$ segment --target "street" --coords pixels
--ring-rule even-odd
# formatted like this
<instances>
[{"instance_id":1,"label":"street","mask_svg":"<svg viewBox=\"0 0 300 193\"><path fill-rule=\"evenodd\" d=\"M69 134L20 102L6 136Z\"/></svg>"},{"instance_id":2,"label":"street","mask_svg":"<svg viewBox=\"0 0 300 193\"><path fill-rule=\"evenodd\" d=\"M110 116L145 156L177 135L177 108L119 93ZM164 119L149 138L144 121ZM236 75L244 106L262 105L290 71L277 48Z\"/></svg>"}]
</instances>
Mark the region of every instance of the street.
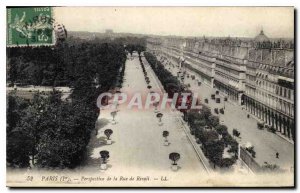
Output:
<instances>
[{"instance_id":1,"label":"street","mask_svg":"<svg viewBox=\"0 0 300 193\"><path fill-rule=\"evenodd\" d=\"M187 69L187 73L190 75L188 79L185 75L184 84L190 84L190 89L193 93L197 93L203 103L206 97L209 101L208 106L211 107L213 114L219 116L220 122L225 124L228 128L228 132L232 134L232 130L235 128L241 133L240 138L236 138L238 142L242 144L242 145L249 144L253 145L256 152L256 156L255 160L262 166L266 162L270 164L275 164L285 169L290 170L294 165L294 145L278 136L266 130L259 130L257 127L257 122L253 117L247 118L248 112L240 106L230 101L224 102L224 97L220 91L221 102L216 104L215 100L210 99L210 95L215 93L216 89L214 89L202 82L201 86L198 86L197 79L201 80L199 75ZM178 68L170 65L165 68L170 70L174 76L177 76ZM220 114L215 114L213 108L224 108L225 105L225 111L224 115ZM191 75L195 75L195 80L192 80ZM175 65L177 63L173 60L169 60ZM276 158L277 151L279 154L279 158Z\"/></svg>"},{"instance_id":2,"label":"street","mask_svg":"<svg viewBox=\"0 0 300 193\"><path fill-rule=\"evenodd\" d=\"M145 110L129 109L123 108L121 104L115 118L117 124L111 125L112 118L110 114L111 110L102 110L98 119L98 136L93 135L88 148L89 156L87 162L85 163L84 170L92 170L105 173L103 175L112 175L129 174L142 175L146 173L153 176L158 176L165 175L174 178L173 180L180 181L182 175L197 175L200 177L208 174L197 157L196 153L173 113L170 113L169 109L163 110L162 126L157 125L159 124L153 109ZM143 94L149 92L137 56L132 60L127 60L125 72L125 80L121 91L125 93L133 93L140 92ZM100 157L99 152L102 150L107 150L111 153L108 163L108 169L105 171L100 171ZM176 152L180 153L181 157L178 162L179 170L175 172L171 170L171 160L169 160L169 153ZM106 145L104 131L107 127L113 130L112 139L112 145ZM170 146L164 146L162 134L163 130L168 130L170 134L168 138L170 143ZM149 75L150 80L153 90L159 90L158 86L152 76Z\"/></svg>"},{"instance_id":3,"label":"street","mask_svg":"<svg viewBox=\"0 0 300 193\"><path fill-rule=\"evenodd\" d=\"M93 131L86 153L86 160L78 167L74 169L54 170L50 170L34 168L30 170L7 171L9 175L7 181L10 182L28 175L33 175L35 179L41 179L45 176L54 175L71 182L59 182L67 187L101 186L102 187L134 187L138 186L143 187L177 187L192 186L196 187L221 186L251 186L259 184L262 186L274 186L279 184L290 185L293 180L292 173L281 174L283 173L273 174L271 179L269 174L255 174L239 170L239 165L233 167L238 169L227 173L217 171L208 173L204 164L200 160L188 137L183 128L182 124L178 119L178 112L169 109L163 110L162 126L158 126L158 121L155 115L154 109L145 110L127 109L125 104L119 106L117 114L115 118L116 124L113 123L110 109L101 111L96 124L97 134ZM229 102L226 102L226 106L225 115L221 117L231 133L233 128L237 128L241 133L241 143L251 142L255 147L257 157L257 161L264 160L274 163L275 157L274 152L281 147L278 161L290 164L293 157L284 156L293 151L293 147L288 142L273 134L266 131L257 130L255 121L246 118L247 113ZM149 92L137 55L131 59L127 59L125 74L123 85L121 92L130 93L140 92L145 93ZM187 79L186 83L191 83L191 89L197 91L200 97L204 98L210 95L213 91L207 86L203 84L199 87L191 79ZM160 83L143 57L146 70L150 79L152 90L159 91ZM178 162L179 169L176 171L172 171L169 156L170 152L176 152L180 153L180 158ZM107 169L103 171L100 167L101 163L99 152L103 150L109 151L110 156L107 163ZM112 129L113 133L110 138L113 140L111 145L106 144L107 139L104 133L104 129ZM169 146L164 146L164 140L162 136L162 130L167 130L171 133L168 138L170 143ZM233 116L240 117L238 118L244 121L234 122ZM218 106L213 100L209 100L209 105ZM50 181L46 183L50 185L54 183ZM171 70L175 73L176 69ZM219 105L223 105L222 101Z\"/></svg>"}]
</instances>

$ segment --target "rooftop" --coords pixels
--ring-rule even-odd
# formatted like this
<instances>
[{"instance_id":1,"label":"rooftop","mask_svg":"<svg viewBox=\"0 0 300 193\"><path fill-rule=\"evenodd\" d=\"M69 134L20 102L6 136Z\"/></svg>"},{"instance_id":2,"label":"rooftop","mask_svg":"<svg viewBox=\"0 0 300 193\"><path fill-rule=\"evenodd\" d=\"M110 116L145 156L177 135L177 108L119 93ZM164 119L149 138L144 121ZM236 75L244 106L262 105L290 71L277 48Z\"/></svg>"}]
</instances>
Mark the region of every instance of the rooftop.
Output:
<instances>
[{"instance_id":1,"label":"rooftop","mask_svg":"<svg viewBox=\"0 0 300 193\"><path fill-rule=\"evenodd\" d=\"M268 37L264 34L263 30L261 30L260 34L259 34L255 37L255 41L258 42L266 42L270 41Z\"/></svg>"}]
</instances>

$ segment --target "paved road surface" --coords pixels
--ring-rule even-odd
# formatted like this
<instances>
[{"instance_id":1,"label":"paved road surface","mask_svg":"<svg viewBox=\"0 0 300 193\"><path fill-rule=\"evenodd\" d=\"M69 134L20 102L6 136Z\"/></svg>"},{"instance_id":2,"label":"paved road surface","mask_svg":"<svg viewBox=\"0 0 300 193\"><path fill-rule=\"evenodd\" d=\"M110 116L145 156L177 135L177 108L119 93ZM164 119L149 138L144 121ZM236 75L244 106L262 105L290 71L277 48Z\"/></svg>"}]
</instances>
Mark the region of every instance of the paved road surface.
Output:
<instances>
[{"instance_id":1,"label":"paved road surface","mask_svg":"<svg viewBox=\"0 0 300 193\"><path fill-rule=\"evenodd\" d=\"M92 138L88 148L89 153L89 157L84 167L85 170L96 171L101 172L105 175L133 174L138 175L150 175L159 177L164 174L169 178L176 178L179 183L184 183L184 175L192 176L196 174L199 178L208 174L199 160L195 151L174 115L167 110L163 111L163 126L159 126L153 109L146 110L126 109L124 105L120 105L116 118L117 124L113 126L110 114L111 110L102 110L98 120L98 135ZM132 60L126 60L125 80L123 84L122 92L129 93L133 93L140 92L144 94L149 92L142 70L137 56ZM110 151L109 168L104 172L100 171L99 151L106 150ZM179 152L182 156L178 162L180 169L176 172L170 170L171 162L168 157L170 152ZM103 131L108 128L112 129L114 133L111 136L113 143L112 145L106 145ZM169 137L170 146L163 146L162 130L167 130L171 133ZM153 79L149 75L153 90L159 90ZM157 183L161 183L159 179Z\"/></svg>"}]
</instances>

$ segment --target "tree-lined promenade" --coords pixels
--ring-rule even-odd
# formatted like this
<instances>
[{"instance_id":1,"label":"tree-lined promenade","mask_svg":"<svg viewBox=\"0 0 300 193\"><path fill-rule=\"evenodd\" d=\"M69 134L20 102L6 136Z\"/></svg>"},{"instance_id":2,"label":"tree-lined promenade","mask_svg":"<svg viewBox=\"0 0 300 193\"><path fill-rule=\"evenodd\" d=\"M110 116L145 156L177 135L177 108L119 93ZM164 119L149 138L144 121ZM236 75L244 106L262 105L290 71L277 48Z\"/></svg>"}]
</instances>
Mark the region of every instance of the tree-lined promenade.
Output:
<instances>
[{"instance_id":1,"label":"tree-lined promenade","mask_svg":"<svg viewBox=\"0 0 300 193\"><path fill-rule=\"evenodd\" d=\"M194 135L201 147L205 154L212 164L215 169L216 166L223 167L230 167L236 162L238 154L238 144L236 140L228 133L228 128L224 125L219 123L219 118L211 113L211 110L203 102L201 110L193 109L187 109L183 110L179 109L183 114L183 119L188 123L191 134ZM186 92L188 91L185 85L177 79L177 77L167 70L161 62L157 60L156 56L146 51L145 57L149 63L160 80L166 91L171 94L175 92ZM223 156L225 148L231 156L225 158Z\"/></svg>"},{"instance_id":2,"label":"tree-lined promenade","mask_svg":"<svg viewBox=\"0 0 300 193\"><path fill-rule=\"evenodd\" d=\"M207 173L203 165L199 160L195 151L177 119L177 116L168 109L163 110L159 109L155 110L155 104L148 109L127 108L127 103L122 103L117 108L114 118L111 113L116 111L109 108L101 111L97 123L98 135L93 135L88 146L88 154L89 156L82 169L84 171L99 171L104 175L127 175L129 171L132 176L147 174L151 176L156 176L165 175L174 180L179 180L181 175L186 175L191 172L200 176L205 176ZM119 90L123 93L147 93L160 90L159 85L151 68L144 58L139 59L137 51L132 56L128 53L128 58L125 69L123 87ZM101 171L100 162L101 158L100 151L109 151L109 158L107 162L107 168ZM108 128L112 130L109 140L106 135ZM179 157L175 154L171 153L178 153ZM156 183L162 183L160 180Z\"/></svg>"}]
</instances>

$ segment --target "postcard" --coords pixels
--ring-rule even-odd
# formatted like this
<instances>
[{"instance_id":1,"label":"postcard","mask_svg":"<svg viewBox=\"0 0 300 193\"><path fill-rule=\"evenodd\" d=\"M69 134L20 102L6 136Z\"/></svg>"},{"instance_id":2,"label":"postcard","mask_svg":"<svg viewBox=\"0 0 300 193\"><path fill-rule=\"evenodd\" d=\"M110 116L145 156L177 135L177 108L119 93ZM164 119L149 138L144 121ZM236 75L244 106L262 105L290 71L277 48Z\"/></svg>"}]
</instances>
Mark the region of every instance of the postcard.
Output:
<instances>
[{"instance_id":1,"label":"postcard","mask_svg":"<svg viewBox=\"0 0 300 193\"><path fill-rule=\"evenodd\" d=\"M7 187L212 187L295 187L295 76L294 7L95 7L40 7L20 7L6 7L6 78L7 113L6 132L6 151Z\"/></svg>"}]
</instances>

